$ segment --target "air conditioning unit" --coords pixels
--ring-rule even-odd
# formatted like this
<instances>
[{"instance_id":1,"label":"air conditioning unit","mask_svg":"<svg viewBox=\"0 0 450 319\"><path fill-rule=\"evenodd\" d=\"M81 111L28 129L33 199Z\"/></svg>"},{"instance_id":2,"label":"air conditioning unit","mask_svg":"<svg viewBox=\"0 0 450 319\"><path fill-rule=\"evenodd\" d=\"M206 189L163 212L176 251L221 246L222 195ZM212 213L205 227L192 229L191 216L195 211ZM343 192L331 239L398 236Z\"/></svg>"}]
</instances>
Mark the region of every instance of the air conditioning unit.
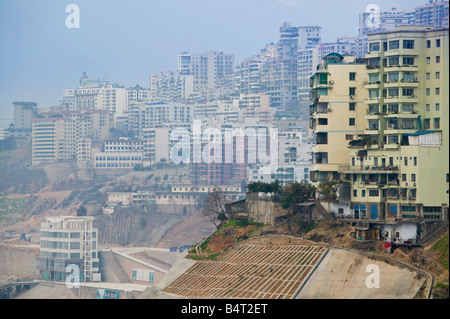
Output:
<instances>
[{"instance_id":1,"label":"air conditioning unit","mask_svg":"<svg viewBox=\"0 0 450 319\"><path fill-rule=\"evenodd\" d=\"M335 81L331 80L329 82L330 85L334 84L334 82Z\"/></svg>"},{"instance_id":2,"label":"air conditioning unit","mask_svg":"<svg viewBox=\"0 0 450 319\"><path fill-rule=\"evenodd\" d=\"M354 99L356 97L354 95L350 95L350 99Z\"/></svg>"},{"instance_id":3,"label":"air conditioning unit","mask_svg":"<svg viewBox=\"0 0 450 319\"><path fill-rule=\"evenodd\" d=\"M330 108L326 109L329 111L327 112L332 112L332 109Z\"/></svg>"},{"instance_id":4,"label":"air conditioning unit","mask_svg":"<svg viewBox=\"0 0 450 319\"><path fill-rule=\"evenodd\" d=\"M418 76L417 78L416 76L414 79L415 82L418 82L419 80Z\"/></svg>"},{"instance_id":5,"label":"air conditioning unit","mask_svg":"<svg viewBox=\"0 0 450 319\"><path fill-rule=\"evenodd\" d=\"M416 186L416 182L415 183L414 181L413 186Z\"/></svg>"}]
</instances>

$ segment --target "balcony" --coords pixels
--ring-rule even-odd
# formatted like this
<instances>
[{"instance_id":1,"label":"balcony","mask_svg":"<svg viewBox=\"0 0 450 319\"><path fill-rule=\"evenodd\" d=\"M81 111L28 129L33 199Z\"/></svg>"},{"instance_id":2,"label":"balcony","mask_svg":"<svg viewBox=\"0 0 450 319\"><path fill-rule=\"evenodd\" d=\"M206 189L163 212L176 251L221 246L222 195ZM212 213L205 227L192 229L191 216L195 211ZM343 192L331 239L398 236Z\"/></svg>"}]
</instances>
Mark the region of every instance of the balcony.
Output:
<instances>
[{"instance_id":1,"label":"balcony","mask_svg":"<svg viewBox=\"0 0 450 319\"><path fill-rule=\"evenodd\" d=\"M395 56L417 56L418 54L417 50L415 49L402 49L398 48L400 49L389 50L384 52L384 56L386 57Z\"/></svg>"},{"instance_id":2,"label":"balcony","mask_svg":"<svg viewBox=\"0 0 450 319\"><path fill-rule=\"evenodd\" d=\"M408 65L394 65L392 66L388 66L384 68L384 71L387 72L417 72L418 70L418 66Z\"/></svg>"},{"instance_id":3,"label":"balcony","mask_svg":"<svg viewBox=\"0 0 450 319\"><path fill-rule=\"evenodd\" d=\"M375 174L391 174L398 173L399 169L398 166L372 166L368 165L364 166L358 166L343 165L339 166L339 172L342 173L354 173ZM384 181L384 184L386 184L386 181Z\"/></svg>"},{"instance_id":4,"label":"balcony","mask_svg":"<svg viewBox=\"0 0 450 319\"><path fill-rule=\"evenodd\" d=\"M369 82L365 84L365 88L368 89L375 89L379 87L381 83L380 81L375 81L377 82Z\"/></svg>"}]
</instances>

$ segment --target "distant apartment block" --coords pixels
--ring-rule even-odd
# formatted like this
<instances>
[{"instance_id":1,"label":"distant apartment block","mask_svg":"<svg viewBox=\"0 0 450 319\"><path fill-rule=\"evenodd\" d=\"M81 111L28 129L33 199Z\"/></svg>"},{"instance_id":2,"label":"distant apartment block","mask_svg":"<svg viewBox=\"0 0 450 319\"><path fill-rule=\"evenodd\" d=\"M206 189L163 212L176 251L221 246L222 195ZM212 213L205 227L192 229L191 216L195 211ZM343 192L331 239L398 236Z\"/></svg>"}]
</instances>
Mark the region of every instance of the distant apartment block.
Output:
<instances>
[{"instance_id":1,"label":"distant apartment block","mask_svg":"<svg viewBox=\"0 0 450 319\"><path fill-rule=\"evenodd\" d=\"M194 93L194 76L191 74L182 74L178 71L173 72L162 72L150 75L150 96L154 99L160 99L164 101L173 102L180 102L188 100Z\"/></svg>"},{"instance_id":2,"label":"distant apartment block","mask_svg":"<svg viewBox=\"0 0 450 319\"><path fill-rule=\"evenodd\" d=\"M396 26L407 25L420 25L431 26L438 29L449 27L449 1L444 1L430 0L425 4L409 10L399 10L396 8L391 8L391 10L385 10L381 9L375 20L369 18L375 16L369 12L362 12L359 16L359 27L357 51L356 57L363 58L368 51L367 48L367 38L368 34L373 33L394 30Z\"/></svg>"},{"instance_id":3,"label":"distant apartment block","mask_svg":"<svg viewBox=\"0 0 450 319\"><path fill-rule=\"evenodd\" d=\"M193 75L193 91L199 93L204 97L208 91L215 89L220 80L233 75L234 69L234 55L216 51L208 51L204 53L192 53L184 52L178 55L178 71L180 75Z\"/></svg>"},{"instance_id":4,"label":"distant apartment block","mask_svg":"<svg viewBox=\"0 0 450 319\"><path fill-rule=\"evenodd\" d=\"M127 138L120 138L118 139L104 141L101 151L97 150L92 150L93 167L97 170L102 170L114 168L124 170L131 170L137 165L142 165L143 157L143 143L139 140Z\"/></svg>"},{"instance_id":5,"label":"distant apartment block","mask_svg":"<svg viewBox=\"0 0 450 319\"><path fill-rule=\"evenodd\" d=\"M137 101L141 101L149 99L151 96L151 91L138 85L136 85L136 86L128 88L127 91L127 97L128 103L131 103Z\"/></svg>"},{"instance_id":6,"label":"distant apartment block","mask_svg":"<svg viewBox=\"0 0 450 319\"><path fill-rule=\"evenodd\" d=\"M128 109L128 99L127 90L123 87L103 81L98 78L91 78L87 77L86 73L83 73L79 86L75 91L76 107L78 111L85 110L107 110L114 115L114 120L121 118L126 116L126 112Z\"/></svg>"},{"instance_id":7,"label":"distant apartment block","mask_svg":"<svg viewBox=\"0 0 450 319\"><path fill-rule=\"evenodd\" d=\"M112 128L112 114L107 111L94 111L87 110L80 112L72 111L68 111L58 114L44 114L32 120L32 162L33 166L62 161L75 160L77 155L77 149L79 140L89 137L94 141L98 141L106 138L109 134L109 129Z\"/></svg>"},{"instance_id":8,"label":"distant apartment block","mask_svg":"<svg viewBox=\"0 0 450 319\"><path fill-rule=\"evenodd\" d=\"M145 128L143 135L143 166L145 167L152 166L164 159L169 162L170 151L171 143L170 138L171 128Z\"/></svg>"},{"instance_id":9,"label":"distant apartment block","mask_svg":"<svg viewBox=\"0 0 450 319\"><path fill-rule=\"evenodd\" d=\"M31 130L32 126L32 120L38 113L38 109L37 107L38 103L32 102L13 102L14 110L14 129L22 129Z\"/></svg>"},{"instance_id":10,"label":"distant apartment block","mask_svg":"<svg viewBox=\"0 0 450 319\"><path fill-rule=\"evenodd\" d=\"M94 217L88 216L79 217L73 216L60 216L56 217L46 217L46 221L41 223L40 234L40 254L38 258L38 267L41 279L46 280L65 281L68 276L77 276L74 282L89 282L101 280L99 263L98 248L98 230L93 227Z\"/></svg>"}]
</instances>

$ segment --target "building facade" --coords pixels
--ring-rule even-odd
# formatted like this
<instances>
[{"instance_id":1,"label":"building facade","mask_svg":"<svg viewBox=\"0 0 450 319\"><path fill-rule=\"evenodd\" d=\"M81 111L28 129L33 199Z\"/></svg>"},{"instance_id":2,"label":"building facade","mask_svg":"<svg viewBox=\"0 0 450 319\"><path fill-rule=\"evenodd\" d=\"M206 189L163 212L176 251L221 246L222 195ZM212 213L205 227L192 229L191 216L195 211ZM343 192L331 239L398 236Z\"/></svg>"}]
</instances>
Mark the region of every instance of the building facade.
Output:
<instances>
[{"instance_id":1,"label":"building facade","mask_svg":"<svg viewBox=\"0 0 450 319\"><path fill-rule=\"evenodd\" d=\"M71 216L61 216L57 217L46 217L46 221L41 223L40 236L40 254L38 258L38 267L40 274L42 280L66 281L67 276L73 271L72 276L77 276L78 282L83 282L100 281L100 273L98 251L98 230L93 227L94 217L88 216L79 217Z\"/></svg>"},{"instance_id":2,"label":"building facade","mask_svg":"<svg viewBox=\"0 0 450 319\"><path fill-rule=\"evenodd\" d=\"M311 97L312 103L310 107L311 120L310 127L315 136L315 144L312 148L312 157L311 180L317 182L339 179L339 166L347 164L350 153L347 147L350 140L357 139L364 131L364 123L366 91L363 84L367 79L365 63L361 63L353 57L344 57L338 54L330 54L324 58L320 68L311 79Z\"/></svg>"}]
</instances>

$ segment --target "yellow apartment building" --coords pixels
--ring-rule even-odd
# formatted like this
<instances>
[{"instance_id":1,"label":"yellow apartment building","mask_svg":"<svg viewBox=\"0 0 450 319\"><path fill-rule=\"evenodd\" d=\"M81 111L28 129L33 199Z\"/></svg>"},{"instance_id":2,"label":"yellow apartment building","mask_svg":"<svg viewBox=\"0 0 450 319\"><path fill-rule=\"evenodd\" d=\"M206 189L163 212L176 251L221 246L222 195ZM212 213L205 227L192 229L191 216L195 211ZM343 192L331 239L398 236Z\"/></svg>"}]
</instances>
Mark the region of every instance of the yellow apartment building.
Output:
<instances>
[{"instance_id":1,"label":"yellow apartment building","mask_svg":"<svg viewBox=\"0 0 450 319\"><path fill-rule=\"evenodd\" d=\"M310 98L312 102L310 106L310 127L316 138L315 144L312 148L312 161L311 180L316 183L327 180L339 180L339 167L347 164L350 154L348 143L364 133L366 107L364 102L367 98L367 92L364 85L367 81L366 64L350 56L343 57L335 52L324 57L315 74L310 78L311 94Z\"/></svg>"}]
</instances>

